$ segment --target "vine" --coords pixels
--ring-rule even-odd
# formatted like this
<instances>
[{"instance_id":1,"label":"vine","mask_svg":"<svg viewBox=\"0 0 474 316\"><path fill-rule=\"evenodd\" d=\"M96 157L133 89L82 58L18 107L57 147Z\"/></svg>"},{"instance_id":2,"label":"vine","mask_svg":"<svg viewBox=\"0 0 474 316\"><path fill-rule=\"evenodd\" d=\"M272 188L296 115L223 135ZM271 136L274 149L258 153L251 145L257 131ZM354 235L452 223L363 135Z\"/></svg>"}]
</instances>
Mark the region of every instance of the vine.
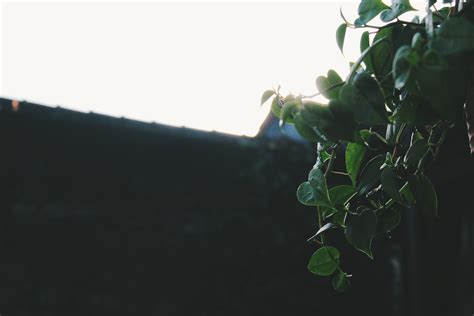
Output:
<instances>
[{"instance_id":1,"label":"vine","mask_svg":"<svg viewBox=\"0 0 474 316\"><path fill-rule=\"evenodd\" d=\"M437 9L435 0L428 0L423 18L417 17L410 21L399 20L400 15L415 10L408 0L392 0L389 7L380 0L361 0L358 9L358 17L352 24L340 13L344 21L336 31L337 44L342 52L347 29L368 29L362 35L360 43L361 55L353 65L345 81L333 70L316 79L317 93L309 96L281 95L279 89L264 91L261 104L271 100L271 111L280 119L280 124L294 124L299 134L316 145L317 160L307 179L297 188L297 198L304 205L315 208L318 216L318 229L308 240L319 247L309 259L308 270L317 275L331 278L334 289L343 293L350 288L350 275L342 269L342 255L326 236L329 230L341 230L349 244L372 259L372 240L388 234L398 226L404 209L412 206L427 216L438 217L438 206L436 190L427 174L437 157L449 129L463 120L463 106L469 91L474 47L474 1L444 1L443 8ZM344 158L345 170L334 170L335 160ZM332 177L340 177L338 182L345 184L328 187L327 180ZM322 94L328 101L326 105L313 99ZM367 24L377 17L384 23L380 26Z\"/></svg>"}]
</instances>

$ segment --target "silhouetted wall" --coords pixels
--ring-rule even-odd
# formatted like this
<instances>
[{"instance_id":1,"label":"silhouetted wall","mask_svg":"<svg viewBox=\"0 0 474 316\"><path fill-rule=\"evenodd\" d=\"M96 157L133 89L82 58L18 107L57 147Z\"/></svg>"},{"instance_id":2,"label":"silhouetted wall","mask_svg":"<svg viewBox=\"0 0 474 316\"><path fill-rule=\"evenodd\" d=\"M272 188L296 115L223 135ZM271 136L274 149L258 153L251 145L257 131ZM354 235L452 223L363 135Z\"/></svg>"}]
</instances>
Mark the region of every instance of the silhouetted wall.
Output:
<instances>
[{"instance_id":1,"label":"silhouetted wall","mask_svg":"<svg viewBox=\"0 0 474 316\"><path fill-rule=\"evenodd\" d=\"M0 127L1 134L0 287L0 315L345 315L420 315L412 311L433 306L433 316L441 302L428 297L417 297L416 287L434 292L430 287L438 280L449 283L449 287L441 290L448 305L461 296L446 292L457 288L458 274L439 270L440 263L452 268L460 249L444 247L456 237L433 235L434 244L421 238L414 241L414 220L402 226L394 239L376 243L376 258L373 262L349 248L344 248L342 262L354 274L352 292L344 295L333 293L329 280L310 275L305 264L315 248L304 240L316 230L316 213L310 208L299 205L295 197L295 189L305 178L314 161L314 152L307 146L284 139L244 138L144 123L23 103L13 112L10 100L1 100ZM460 203L472 200L472 184L456 194L468 194ZM459 219L448 219L448 223L459 226ZM451 253L455 257L443 257L440 251ZM442 222L443 229L456 230ZM329 236L337 241L342 236Z\"/></svg>"}]
</instances>

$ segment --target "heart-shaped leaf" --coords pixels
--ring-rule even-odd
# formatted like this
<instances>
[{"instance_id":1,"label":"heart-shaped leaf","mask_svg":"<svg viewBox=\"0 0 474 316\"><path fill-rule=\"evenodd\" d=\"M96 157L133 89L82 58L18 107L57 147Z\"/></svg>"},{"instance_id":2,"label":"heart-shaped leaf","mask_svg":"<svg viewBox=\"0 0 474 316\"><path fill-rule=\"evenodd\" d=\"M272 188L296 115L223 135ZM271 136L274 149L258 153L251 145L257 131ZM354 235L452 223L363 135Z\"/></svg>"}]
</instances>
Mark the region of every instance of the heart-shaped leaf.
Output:
<instances>
[{"instance_id":1,"label":"heart-shaped leaf","mask_svg":"<svg viewBox=\"0 0 474 316\"><path fill-rule=\"evenodd\" d=\"M376 80L367 73L363 72L356 75L351 83L345 85L341 88L340 95L340 100L349 105L351 110L353 113L356 121L360 123L371 124L377 125L378 124L384 124L388 123L388 115L385 106L385 100L382 92Z\"/></svg>"},{"instance_id":2,"label":"heart-shaped leaf","mask_svg":"<svg viewBox=\"0 0 474 316\"><path fill-rule=\"evenodd\" d=\"M377 214L377 233L388 233L392 231L400 224L401 218L399 207L397 205L393 205L393 206L387 209L380 210Z\"/></svg>"},{"instance_id":3,"label":"heart-shaped leaf","mask_svg":"<svg viewBox=\"0 0 474 316\"><path fill-rule=\"evenodd\" d=\"M330 100L328 107L330 111L333 115L335 119L338 124L338 128L333 130L332 133L333 137L337 137L338 139L353 142L355 141L357 134L358 125L350 108L347 104L336 99Z\"/></svg>"},{"instance_id":4,"label":"heart-shaped leaf","mask_svg":"<svg viewBox=\"0 0 474 316\"><path fill-rule=\"evenodd\" d=\"M380 176L382 171L380 168L384 164L385 160L385 155L381 154L371 159L364 168L361 173L358 186L359 190L359 195L363 195L369 192L380 180Z\"/></svg>"},{"instance_id":5,"label":"heart-shaped leaf","mask_svg":"<svg viewBox=\"0 0 474 316\"><path fill-rule=\"evenodd\" d=\"M401 188L403 184L401 179L397 177L395 173L392 168L388 167L382 171L381 178L381 182L383 191L391 198L395 201L400 202L400 204L403 200L399 191Z\"/></svg>"},{"instance_id":6,"label":"heart-shaped leaf","mask_svg":"<svg viewBox=\"0 0 474 316\"><path fill-rule=\"evenodd\" d=\"M423 174L417 174L410 177L408 182L410 190L413 195L415 201L415 205L418 210L425 214L429 216L437 216L437 210L438 206L436 190L431 182L428 177Z\"/></svg>"},{"instance_id":7,"label":"heart-shaped leaf","mask_svg":"<svg viewBox=\"0 0 474 316\"><path fill-rule=\"evenodd\" d=\"M308 266L308 270L313 273L320 276L328 276L333 274L339 266L340 260L340 253L338 249L334 247L330 246L324 246L317 250L312 256L309 261Z\"/></svg>"},{"instance_id":8,"label":"heart-shaped leaf","mask_svg":"<svg viewBox=\"0 0 474 316\"><path fill-rule=\"evenodd\" d=\"M329 195L326 182L326 179L323 173L320 169L312 169L309 174L308 179L308 180L310 184L314 189L315 195L318 200L321 204L319 205L326 205L330 206L330 202Z\"/></svg>"},{"instance_id":9,"label":"heart-shaped leaf","mask_svg":"<svg viewBox=\"0 0 474 316\"><path fill-rule=\"evenodd\" d=\"M310 101L305 101L302 108L301 113L303 120L310 126L314 129L319 131L328 139L334 141L339 141L345 130L343 124L337 121L333 113L330 111L329 106L321 104L316 102Z\"/></svg>"},{"instance_id":10,"label":"heart-shaped leaf","mask_svg":"<svg viewBox=\"0 0 474 316\"><path fill-rule=\"evenodd\" d=\"M346 169L352 181L353 185L355 185L361 165L365 155L366 147L362 145L355 143L348 143L345 154L345 161Z\"/></svg>"},{"instance_id":11,"label":"heart-shaped leaf","mask_svg":"<svg viewBox=\"0 0 474 316\"><path fill-rule=\"evenodd\" d=\"M327 77L331 85L334 86L338 84L341 84L343 81L339 74L334 70L330 69L327 73Z\"/></svg>"},{"instance_id":12,"label":"heart-shaped leaf","mask_svg":"<svg viewBox=\"0 0 474 316\"><path fill-rule=\"evenodd\" d=\"M384 10L381 14L381 20L384 22L388 22L409 11L413 11L415 10L411 5L409 1L410 0L392 0L391 8L389 9Z\"/></svg>"},{"instance_id":13,"label":"heart-shaped leaf","mask_svg":"<svg viewBox=\"0 0 474 316\"><path fill-rule=\"evenodd\" d=\"M412 144L405 155L404 160L404 161L407 165L408 166L412 168L416 168L421 158L424 156L428 149L428 144L426 140L424 139L418 139Z\"/></svg>"},{"instance_id":14,"label":"heart-shaped leaf","mask_svg":"<svg viewBox=\"0 0 474 316\"><path fill-rule=\"evenodd\" d=\"M324 96L329 99L333 99L337 98L339 93L339 89L332 88L332 86L330 82L327 77L323 76L319 76L316 80L316 85L318 89L319 92Z\"/></svg>"},{"instance_id":15,"label":"heart-shaped leaf","mask_svg":"<svg viewBox=\"0 0 474 316\"><path fill-rule=\"evenodd\" d=\"M321 94L323 94L326 98L330 99L334 99L338 98L339 94L340 86L339 86L343 81L341 77L333 70L328 70L327 77L323 76L319 76L316 80L316 85Z\"/></svg>"},{"instance_id":16,"label":"heart-shaped leaf","mask_svg":"<svg viewBox=\"0 0 474 316\"><path fill-rule=\"evenodd\" d=\"M382 38L386 38L391 39L380 44L372 50L370 55L371 59L372 66L375 74L378 79L383 78L387 75L392 71L393 57L394 57L393 50L393 41L394 33L399 34L401 26L395 25L391 27L386 27L379 30L374 37L373 41L376 42Z\"/></svg>"},{"instance_id":17,"label":"heart-shaped leaf","mask_svg":"<svg viewBox=\"0 0 474 316\"><path fill-rule=\"evenodd\" d=\"M294 114L294 121L295 127L299 134L310 141L315 142L324 142L324 138L323 140L303 119L300 112L298 112Z\"/></svg>"},{"instance_id":18,"label":"heart-shaped leaf","mask_svg":"<svg viewBox=\"0 0 474 316\"><path fill-rule=\"evenodd\" d=\"M371 247L372 240L376 232L377 224L377 217L373 211L369 209L365 209L361 214L348 214L346 218L345 225L346 223L345 234L346 238L351 245L358 250L366 254L371 258L373 258Z\"/></svg>"},{"instance_id":19,"label":"heart-shaped leaf","mask_svg":"<svg viewBox=\"0 0 474 316\"><path fill-rule=\"evenodd\" d=\"M413 65L409 62L409 56L413 54L413 50L410 46L406 45L399 48L396 53L393 62L393 77L396 90L397 89L401 89L407 84L412 72Z\"/></svg>"},{"instance_id":20,"label":"heart-shaped leaf","mask_svg":"<svg viewBox=\"0 0 474 316\"><path fill-rule=\"evenodd\" d=\"M353 23L357 26L362 26L366 24L384 10L390 8L381 1L383 0L362 0L358 7L358 10L359 18Z\"/></svg>"},{"instance_id":21,"label":"heart-shaped leaf","mask_svg":"<svg viewBox=\"0 0 474 316\"><path fill-rule=\"evenodd\" d=\"M317 199L316 193L314 189L309 182L305 182L301 184L300 185L297 190L297 198L299 202L305 205L310 206L317 206L318 204L318 197Z\"/></svg>"}]
</instances>

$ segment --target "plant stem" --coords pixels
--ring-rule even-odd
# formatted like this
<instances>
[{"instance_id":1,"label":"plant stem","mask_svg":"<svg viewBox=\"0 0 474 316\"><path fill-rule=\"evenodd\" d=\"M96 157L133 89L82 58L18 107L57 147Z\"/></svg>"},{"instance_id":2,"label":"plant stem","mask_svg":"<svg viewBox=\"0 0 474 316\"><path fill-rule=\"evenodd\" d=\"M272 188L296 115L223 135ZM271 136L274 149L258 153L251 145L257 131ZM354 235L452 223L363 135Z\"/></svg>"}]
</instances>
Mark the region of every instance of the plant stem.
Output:
<instances>
[{"instance_id":1,"label":"plant stem","mask_svg":"<svg viewBox=\"0 0 474 316\"><path fill-rule=\"evenodd\" d=\"M333 149L328 165L324 174L325 178L328 175L332 168L336 157L336 153L338 148L338 145L336 145ZM323 226L323 215L321 210L319 206L317 206L318 219L319 229ZM325 240L324 233L321 233L321 242L323 245L325 244Z\"/></svg>"},{"instance_id":2,"label":"plant stem","mask_svg":"<svg viewBox=\"0 0 474 316\"><path fill-rule=\"evenodd\" d=\"M400 144L400 140L404 131L406 127L406 123L402 123L396 137L394 147L392 154L392 160L394 160L396 158L397 150Z\"/></svg>"},{"instance_id":3,"label":"plant stem","mask_svg":"<svg viewBox=\"0 0 474 316\"><path fill-rule=\"evenodd\" d=\"M330 171L330 173L338 175L349 176L349 174L345 172L335 171Z\"/></svg>"},{"instance_id":4,"label":"plant stem","mask_svg":"<svg viewBox=\"0 0 474 316\"><path fill-rule=\"evenodd\" d=\"M323 225L322 212L319 206L317 206L318 220L319 230ZM321 233L321 244L325 245L325 240L324 233Z\"/></svg>"},{"instance_id":5,"label":"plant stem","mask_svg":"<svg viewBox=\"0 0 474 316\"><path fill-rule=\"evenodd\" d=\"M384 41L388 40L388 36L381 38L376 41L370 46L366 49L364 51L354 64L353 64L349 74L347 77L346 82L350 82L351 79L354 75L362 62L365 58L371 51L374 48L379 44Z\"/></svg>"},{"instance_id":6,"label":"plant stem","mask_svg":"<svg viewBox=\"0 0 474 316\"><path fill-rule=\"evenodd\" d=\"M333 150L331 154L331 156L327 167L325 172L324 174L326 178L327 176L331 170L333 166L335 158L336 158L336 153L338 146L336 146Z\"/></svg>"}]
</instances>

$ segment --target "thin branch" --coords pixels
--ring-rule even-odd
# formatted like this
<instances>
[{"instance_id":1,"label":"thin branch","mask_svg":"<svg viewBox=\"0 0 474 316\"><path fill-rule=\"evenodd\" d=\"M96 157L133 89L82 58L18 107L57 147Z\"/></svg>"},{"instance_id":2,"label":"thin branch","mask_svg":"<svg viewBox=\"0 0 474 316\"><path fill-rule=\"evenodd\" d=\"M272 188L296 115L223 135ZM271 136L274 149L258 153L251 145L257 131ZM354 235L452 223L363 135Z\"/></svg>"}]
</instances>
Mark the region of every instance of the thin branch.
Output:
<instances>
[{"instance_id":1,"label":"thin branch","mask_svg":"<svg viewBox=\"0 0 474 316\"><path fill-rule=\"evenodd\" d=\"M331 156L328 165L324 174L325 178L328 175L331 170L333 166L336 155L337 148L338 147L334 148L331 154Z\"/></svg>"}]
</instances>

